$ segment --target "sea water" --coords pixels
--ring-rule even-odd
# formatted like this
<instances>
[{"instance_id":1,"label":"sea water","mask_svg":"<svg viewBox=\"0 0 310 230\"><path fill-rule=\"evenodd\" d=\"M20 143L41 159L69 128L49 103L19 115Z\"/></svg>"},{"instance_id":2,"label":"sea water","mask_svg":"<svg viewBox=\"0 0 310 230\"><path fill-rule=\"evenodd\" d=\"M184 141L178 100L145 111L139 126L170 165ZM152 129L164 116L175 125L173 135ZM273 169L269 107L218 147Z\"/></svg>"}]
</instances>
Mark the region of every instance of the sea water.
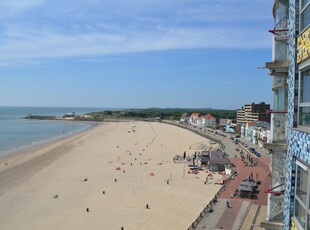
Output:
<instances>
[{"instance_id":1,"label":"sea water","mask_svg":"<svg viewBox=\"0 0 310 230\"><path fill-rule=\"evenodd\" d=\"M23 119L29 114L36 115L42 115L61 116L67 113L74 112L77 114L84 114L88 112L92 112L106 110L101 108L68 108L46 107L0 107L0 155L5 155L20 149L43 143L48 141L66 136L90 128L91 124L87 124L82 122L70 121L60 121L38 120Z\"/></svg>"}]
</instances>

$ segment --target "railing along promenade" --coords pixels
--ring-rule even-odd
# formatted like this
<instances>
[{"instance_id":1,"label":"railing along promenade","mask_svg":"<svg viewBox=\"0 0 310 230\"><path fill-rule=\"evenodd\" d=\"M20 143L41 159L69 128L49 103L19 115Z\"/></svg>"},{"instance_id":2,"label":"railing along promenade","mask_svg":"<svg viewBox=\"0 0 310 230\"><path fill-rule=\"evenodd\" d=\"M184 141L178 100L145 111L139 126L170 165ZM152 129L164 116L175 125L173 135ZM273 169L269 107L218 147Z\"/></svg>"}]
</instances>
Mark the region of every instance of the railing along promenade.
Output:
<instances>
[{"instance_id":1,"label":"railing along promenade","mask_svg":"<svg viewBox=\"0 0 310 230\"><path fill-rule=\"evenodd\" d=\"M202 211L196 219L191 225L188 229L189 230L195 230L200 222L202 221L205 216L209 213L213 212L213 208L214 204L216 204L218 198L221 194L226 188L228 184L232 179L232 175L226 180L222 186L213 198Z\"/></svg>"},{"instance_id":2,"label":"railing along promenade","mask_svg":"<svg viewBox=\"0 0 310 230\"><path fill-rule=\"evenodd\" d=\"M173 125L190 131L195 133L196 134L206 138L210 140L219 144L223 148L221 149L225 149L225 147L221 141L205 133L203 133L198 130L194 130L191 126L187 125L184 125L173 122L165 121L160 121L163 123Z\"/></svg>"}]
</instances>

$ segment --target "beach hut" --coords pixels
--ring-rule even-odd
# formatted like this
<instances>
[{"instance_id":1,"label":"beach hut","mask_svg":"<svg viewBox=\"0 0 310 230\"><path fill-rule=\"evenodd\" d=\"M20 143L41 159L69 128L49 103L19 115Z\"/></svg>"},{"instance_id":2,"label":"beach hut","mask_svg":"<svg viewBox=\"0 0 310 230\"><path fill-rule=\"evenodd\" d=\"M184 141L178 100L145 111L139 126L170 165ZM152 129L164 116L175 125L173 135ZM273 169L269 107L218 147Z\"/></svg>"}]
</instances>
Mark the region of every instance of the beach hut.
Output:
<instances>
[{"instance_id":1,"label":"beach hut","mask_svg":"<svg viewBox=\"0 0 310 230\"><path fill-rule=\"evenodd\" d=\"M200 164L205 165L207 165L209 163L210 159L210 157L209 152L205 151L203 151L198 154L198 159L200 163Z\"/></svg>"},{"instance_id":2,"label":"beach hut","mask_svg":"<svg viewBox=\"0 0 310 230\"><path fill-rule=\"evenodd\" d=\"M225 166L229 164L227 157L226 157L224 152L211 151L210 154L210 160L208 164L210 172L211 171L217 171L215 172L221 171L225 171Z\"/></svg>"}]
</instances>

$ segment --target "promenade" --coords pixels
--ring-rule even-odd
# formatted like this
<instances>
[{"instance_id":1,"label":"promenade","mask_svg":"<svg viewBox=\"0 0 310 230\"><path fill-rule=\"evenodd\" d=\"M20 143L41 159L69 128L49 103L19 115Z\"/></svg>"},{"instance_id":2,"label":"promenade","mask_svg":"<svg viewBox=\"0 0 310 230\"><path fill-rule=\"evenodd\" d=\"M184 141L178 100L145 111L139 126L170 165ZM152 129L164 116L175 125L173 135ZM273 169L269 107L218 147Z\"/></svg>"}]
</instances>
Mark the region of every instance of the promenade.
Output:
<instances>
[{"instance_id":1,"label":"promenade","mask_svg":"<svg viewBox=\"0 0 310 230\"><path fill-rule=\"evenodd\" d=\"M236 151L236 148L242 149L243 147L235 144L229 137L229 133L226 137L213 133L207 132L203 129L195 128L188 126L182 126L194 132L209 135L221 142L225 148L225 152L229 155L230 160L235 166L235 170L238 174L227 185L225 189L219 197L217 202L213 206L213 212L207 213L199 223L195 229L201 230L206 229L245 230L250 230L261 229L260 224L261 221L265 220L267 213L267 198L268 194L264 192L270 188L271 180L269 172L270 157L264 150L259 149L263 156L259 158L253 155L254 160L258 164L255 166L247 166L243 163L240 155L240 151ZM258 178L261 183L258 187L255 199L237 198L232 196L242 180L247 178L252 174L255 179ZM243 142L258 149L258 147L253 145L242 139ZM226 202L228 199L230 203L230 207L227 209Z\"/></svg>"},{"instance_id":2,"label":"promenade","mask_svg":"<svg viewBox=\"0 0 310 230\"><path fill-rule=\"evenodd\" d=\"M270 188L271 178L269 175L269 169L270 157L253 158L258 162L257 166L245 166L240 157L240 153L235 150L237 146L227 138L220 138L225 147L225 151L229 154L231 163L235 164L235 169L238 174L227 186L225 190L222 193L218 202L214 207L214 212L206 216L197 227L196 229L217 229L248 230L261 229L260 224L261 221L265 220L267 213L267 198L268 194L264 192ZM257 196L255 199L231 198L231 196L235 191L242 180L247 178L251 174L256 178L257 175L261 183L258 188L257 192ZM226 208L226 201L230 200L230 208ZM236 158L231 155L237 156Z\"/></svg>"},{"instance_id":3,"label":"promenade","mask_svg":"<svg viewBox=\"0 0 310 230\"><path fill-rule=\"evenodd\" d=\"M195 229L214 229L239 230L237 229L245 230L262 229L259 225L261 221L265 219L267 214L267 194L263 192L268 189L271 179L267 174L269 158L265 157L258 160L258 166L252 167L244 167L243 163L240 158L230 158L231 162L235 164L235 168L238 174L227 186L225 190L221 193L220 197L213 207L214 211L212 213L208 213L200 222ZM253 175L258 174L258 177L261 182L258 189L257 199L231 198L231 194L233 194L242 180L248 176L252 171ZM226 207L226 201L229 200L230 204L229 208Z\"/></svg>"}]
</instances>

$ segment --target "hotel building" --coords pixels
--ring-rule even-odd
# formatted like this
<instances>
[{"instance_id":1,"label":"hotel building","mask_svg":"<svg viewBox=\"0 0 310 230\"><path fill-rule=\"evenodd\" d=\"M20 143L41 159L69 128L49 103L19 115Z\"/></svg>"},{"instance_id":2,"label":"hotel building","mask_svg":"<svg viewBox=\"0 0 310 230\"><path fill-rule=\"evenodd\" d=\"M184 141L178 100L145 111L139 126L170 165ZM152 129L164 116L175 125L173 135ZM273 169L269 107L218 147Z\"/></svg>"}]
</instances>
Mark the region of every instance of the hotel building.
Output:
<instances>
[{"instance_id":1,"label":"hotel building","mask_svg":"<svg viewBox=\"0 0 310 230\"><path fill-rule=\"evenodd\" d=\"M266 65L272 78L272 88L274 96L274 108L270 111L271 117L270 139L269 143L264 143L264 148L271 150L272 157L271 160L271 176L272 178L270 188L268 191L268 208L266 221L261 222L261 226L267 229L283 229L283 219L284 215L283 210L285 203L284 196L286 172L284 166L286 161L287 151L287 124L288 120L287 116L288 100L288 67L289 27L289 0L275 0L273 7L273 16L275 21L274 28L269 31L273 34L272 53L272 61L266 63Z\"/></svg>"},{"instance_id":2,"label":"hotel building","mask_svg":"<svg viewBox=\"0 0 310 230\"><path fill-rule=\"evenodd\" d=\"M248 104L244 105L241 109L237 109L237 124L243 124L247 122L264 121L270 123L270 114L267 112L270 110L270 106L269 104L265 104L265 102L260 102L259 104L251 103L253 104Z\"/></svg>"},{"instance_id":3,"label":"hotel building","mask_svg":"<svg viewBox=\"0 0 310 230\"><path fill-rule=\"evenodd\" d=\"M273 32L273 55L272 62L266 63L266 67L270 70L273 80L274 101L275 105L271 120L272 135L273 141L267 147L273 150L272 165L272 189L269 190L269 206L267 220L260 224L266 229L301 229L310 230L310 173L308 173L310 169L310 0L275 0L273 6L273 13L275 20L275 28L269 32ZM285 160L285 168L282 167Z\"/></svg>"}]
</instances>

